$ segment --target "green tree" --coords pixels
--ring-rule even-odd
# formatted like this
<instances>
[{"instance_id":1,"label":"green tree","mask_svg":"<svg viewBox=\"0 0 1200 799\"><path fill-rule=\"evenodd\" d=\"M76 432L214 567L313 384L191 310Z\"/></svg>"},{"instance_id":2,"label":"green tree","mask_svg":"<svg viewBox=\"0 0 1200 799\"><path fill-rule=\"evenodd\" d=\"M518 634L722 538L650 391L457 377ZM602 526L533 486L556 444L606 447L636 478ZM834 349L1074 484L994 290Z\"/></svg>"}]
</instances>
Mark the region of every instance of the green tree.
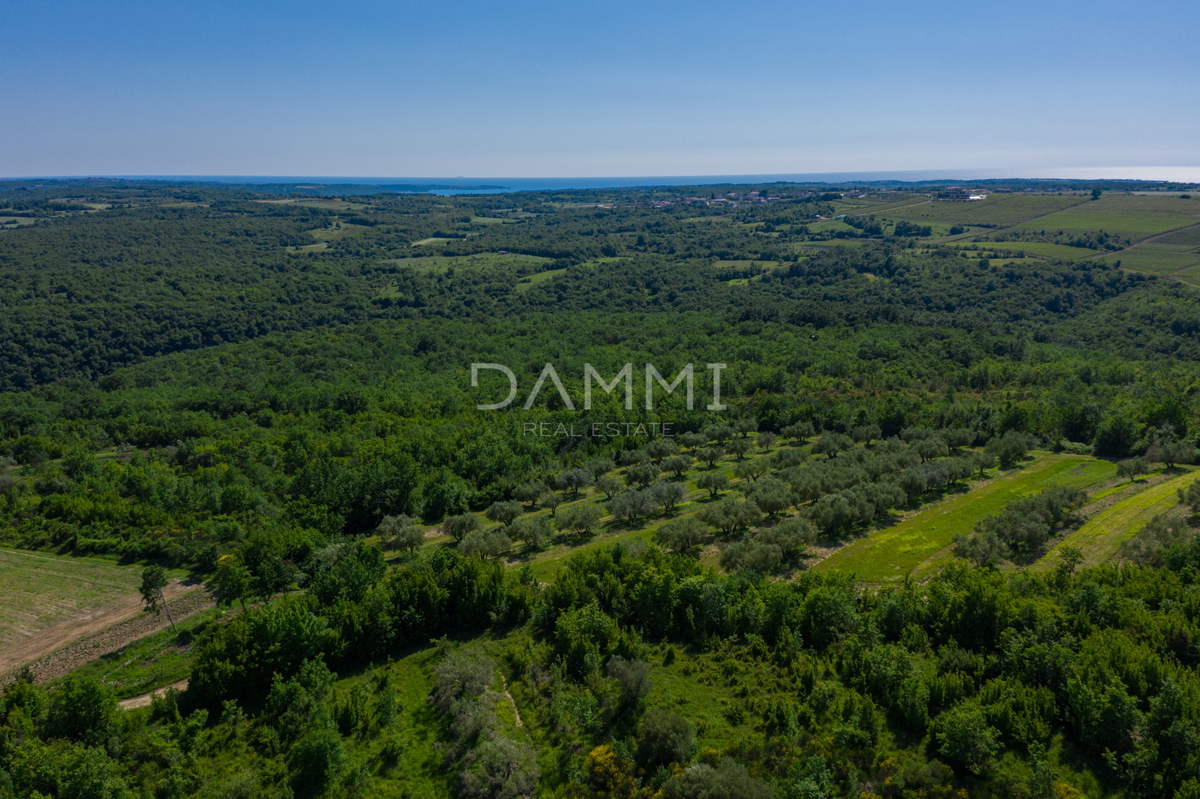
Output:
<instances>
[{"instance_id":1,"label":"green tree","mask_svg":"<svg viewBox=\"0 0 1200 799\"><path fill-rule=\"evenodd\" d=\"M936 737L938 752L949 761L976 775L983 775L990 769L993 759L999 750L998 731L988 723L986 714L981 706L974 702L963 702L949 709L936 719Z\"/></svg>"},{"instance_id":2,"label":"green tree","mask_svg":"<svg viewBox=\"0 0 1200 799\"><path fill-rule=\"evenodd\" d=\"M176 629L163 591L168 584L167 572L163 567L156 565L149 565L144 568L142 574L142 581L139 589L145 606L148 611L157 614L165 610L172 628Z\"/></svg>"}]
</instances>

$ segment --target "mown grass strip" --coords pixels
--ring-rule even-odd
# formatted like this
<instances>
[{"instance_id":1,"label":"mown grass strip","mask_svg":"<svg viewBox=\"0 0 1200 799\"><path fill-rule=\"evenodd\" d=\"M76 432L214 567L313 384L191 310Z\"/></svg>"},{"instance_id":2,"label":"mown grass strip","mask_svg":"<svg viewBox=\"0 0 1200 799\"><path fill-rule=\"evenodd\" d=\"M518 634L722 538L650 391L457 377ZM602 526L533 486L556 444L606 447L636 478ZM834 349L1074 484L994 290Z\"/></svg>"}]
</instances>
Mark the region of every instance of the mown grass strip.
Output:
<instances>
[{"instance_id":1,"label":"mown grass strip","mask_svg":"<svg viewBox=\"0 0 1200 799\"><path fill-rule=\"evenodd\" d=\"M1071 485L1085 488L1107 481L1115 472L1114 464L1083 456L1045 454L1025 468L1002 476L975 490L922 511L900 523L852 543L816 566L818 570L836 569L855 572L866 582L888 582L902 579L911 572L925 572L942 560L956 535L970 533L982 518L998 513L1012 500L1042 491L1057 485Z\"/></svg>"},{"instance_id":2,"label":"mown grass strip","mask_svg":"<svg viewBox=\"0 0 1200 799\"><path fill-rule=\"evenodd\" d=\"M1165 512L1178 504L1177 491L1197 479L1196 473L1190 472L1153 486L1117 503L1095 515L1053 548L1030 568L1036 570L1052 568L1057 562L1060 549L1065 546L1078 547L1084 554L1084 565L1091 566L1108 561L1118 552L1122 544L1131 538L1155 516Z\"/></svg>"}]
</instances>

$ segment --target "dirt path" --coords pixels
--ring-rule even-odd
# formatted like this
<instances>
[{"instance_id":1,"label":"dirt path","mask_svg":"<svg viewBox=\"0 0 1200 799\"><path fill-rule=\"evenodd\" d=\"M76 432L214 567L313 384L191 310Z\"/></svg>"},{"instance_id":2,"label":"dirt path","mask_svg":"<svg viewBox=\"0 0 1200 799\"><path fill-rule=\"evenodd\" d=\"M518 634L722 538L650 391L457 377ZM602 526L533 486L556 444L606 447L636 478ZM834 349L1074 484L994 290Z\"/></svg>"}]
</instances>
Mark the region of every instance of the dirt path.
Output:
<instances>
[{"instance_id":1,"label":"dirt path","mask_svg":"<svg viewBox=\"0 0 1200 799\"><path fill-rule=\"evenodd\" d=\"M169 690L173 689L181 691L186 691L189 680L186 678L143 694L119 701L119 704L122 709L130 709L149 706L155 696L164 696Z\"/></svg>"},{"instance_id":2,"label":"dirt path","mask_svg":"<svg viewBox=\"0 0 1200 799\"><path fill-rule=\"evenodd\" d=\"M46 682L139 639L169 626L166 614L155 615L143 612L139 596L129 602L123 601L98 609L84 618L61 624L39 634L0 656L0 686L6 684L17 670L29 666L36 682ZM176 622L214 606L212 595L197 584L175 581L165 590L171 612Z\"/></svg>"},{"instance_id":3,"label":"dirt path","mask_svg":"<svg viewBox=\"0 0 1200 799\"><path fill-rule=\"evenodd\" d=\"M514 699L508 689L507 683L503 676L501 676L502 685L503 689L502 694L507 700L511 706L514 713L516 727L521 728L524 726L521 716ZM147 704L150 702L147 699Z\"/></svg>"}]
</instances>

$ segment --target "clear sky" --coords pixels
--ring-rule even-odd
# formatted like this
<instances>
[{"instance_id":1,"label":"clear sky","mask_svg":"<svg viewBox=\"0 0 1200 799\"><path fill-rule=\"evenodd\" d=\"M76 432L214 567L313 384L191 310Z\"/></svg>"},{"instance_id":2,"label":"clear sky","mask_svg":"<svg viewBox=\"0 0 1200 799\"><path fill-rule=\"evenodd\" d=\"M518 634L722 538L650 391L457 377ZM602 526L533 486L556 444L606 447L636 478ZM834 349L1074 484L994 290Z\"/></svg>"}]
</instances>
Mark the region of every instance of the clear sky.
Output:
<instances>
[{"instance_id":1,"label":"clear sky","mask_svg":"<svg viewBox=\"0 0 1200 799\"><path fill-rule=\"evenodd\" d=\"M721 2L454 0L415 2L108 0L4 0L0 10L0 176L97 175L563 176L694 175L979 168L1023 170L1103 166L1200 166L1200 17L1195 0L993 0L899 0Z\"/></svg>"}]
</instances>

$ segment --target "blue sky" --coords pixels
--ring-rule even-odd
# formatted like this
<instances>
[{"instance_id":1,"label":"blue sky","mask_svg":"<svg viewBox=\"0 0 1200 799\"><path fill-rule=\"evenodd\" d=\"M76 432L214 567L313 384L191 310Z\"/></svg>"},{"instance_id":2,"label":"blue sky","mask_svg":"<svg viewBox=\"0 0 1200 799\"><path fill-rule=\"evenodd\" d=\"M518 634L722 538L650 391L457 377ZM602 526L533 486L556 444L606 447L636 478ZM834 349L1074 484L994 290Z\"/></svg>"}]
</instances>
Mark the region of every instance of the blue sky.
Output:
<instances>
[{"instance_id":1,"label":"blue sky","mask_svg":"<svg viewBox=\"0 0 1200 799\"><path fill-rule=\"evenodd\" d=\"M1193 2L1104 0L856 2L592 2L284 2L44 0L0 5L0 176L118 174L407 176L544 176L693 175L983 168L1021 170L1103 166L1200 166L1200 17Z\"/></svg>"}]
</instances>

